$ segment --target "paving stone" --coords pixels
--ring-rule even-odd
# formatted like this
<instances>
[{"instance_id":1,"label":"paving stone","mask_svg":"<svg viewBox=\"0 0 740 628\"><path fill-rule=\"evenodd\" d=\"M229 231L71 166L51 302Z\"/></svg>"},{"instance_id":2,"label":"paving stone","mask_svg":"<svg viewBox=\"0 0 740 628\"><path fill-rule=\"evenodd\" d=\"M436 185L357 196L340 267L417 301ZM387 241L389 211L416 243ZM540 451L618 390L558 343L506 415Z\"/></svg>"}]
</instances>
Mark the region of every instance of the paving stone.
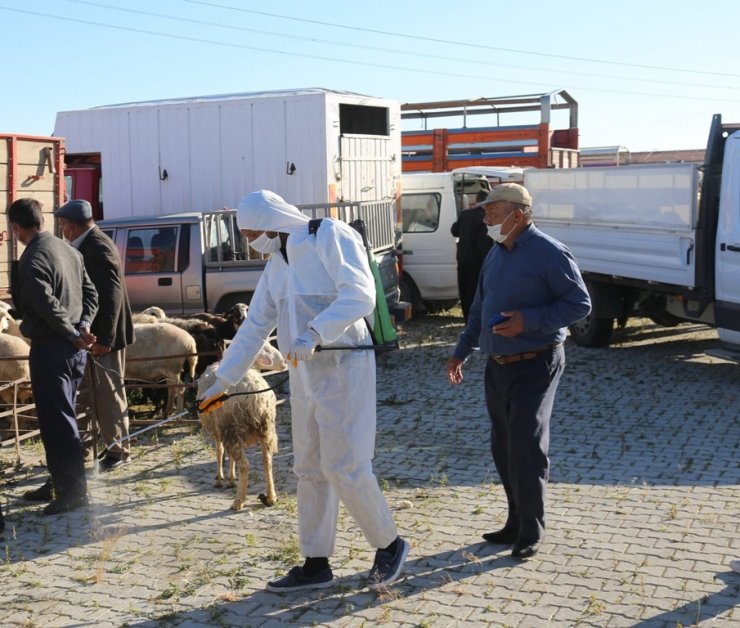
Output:
<instances>
[{"instance_id":1,"label":"paving stone","mask_svg":"<svg viewBox=\"0 0 740 628\"><path fill-rule=\"evenodd\" d=\"M379 360L377 454L373 464L402 534L413 544L403 578L381 595L365 589L373 552L345 510L341 511L334 557L337 586L318 592L278 595L264 591L265 582L294 565L297 532L288 403L278 408L279 451L273 462L279 501L274 508L262 508L255 495L265 489L258 451L250 450L250 504L238 514L228 509L235 490L213 488L214 456L211 443L189 428L166 428L155 441L143 438L135 444L133 463L110 474L89 474L92 508L56 517L44 517L19 497L47 477L36 447L23 447L26 469L6 472L2 495L9 527L0 546L1 626L261 626L310 625L352 627L380 624L404 626L637 626L644 628L693 624L736 625L740 577L729 570L729 560L740 557L740 470L736 462L740 443L740 367L702 354L717 342L715 332L697 324L659 330L644 321L619 334L618 343L609 349L582 349L567 341L567 365L553 413L547 539L536 558L521 564L509 557L510 549L490 547L479 536L504 524L506 503L489 451L489 423L482 401L482 370L486 360L474 355L467 363L463 386L447 385L443 367L462 324L452 311L428 316L401 329L402 349ZM0 450L0 463L14 463L14 450Z\"/></svg>"}]
</instances>

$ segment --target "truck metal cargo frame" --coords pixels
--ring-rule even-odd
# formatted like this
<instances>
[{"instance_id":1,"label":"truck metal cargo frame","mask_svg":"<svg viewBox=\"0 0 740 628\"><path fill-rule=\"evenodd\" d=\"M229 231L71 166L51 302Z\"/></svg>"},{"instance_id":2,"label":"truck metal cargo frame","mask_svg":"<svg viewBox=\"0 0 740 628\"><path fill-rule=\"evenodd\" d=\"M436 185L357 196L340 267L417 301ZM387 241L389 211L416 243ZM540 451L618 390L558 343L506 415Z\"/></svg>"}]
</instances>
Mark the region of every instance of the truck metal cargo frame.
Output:
<instances>
[{"instance_id":1,"label":"truck metal cargo frame","mask_svg":"<svg viewBox=\"0 0 740 628\"><path fill-rule=\"evenodd\" d=\"M155 304L171 314L207 311L223 312L238 302L249 303L266 261L266 257L251 249L241 235L236 220L236 210L231 209L217 212L191 213L134 217L99 221L98 226L114 240L124 263L124 273L132 307L136 311ZM376 256L389 308L393 311L399 300L399 284L394 243L394 223L391 200L384 202L317 204L298 207L310 218L333 217L347 222L360 218L373 227L371 245ZM161 245L166 240L169 255L161 255Z\"/></svg>"},{"instance_id":2,"label":"truck metal cargo frame","mask_svg":"<svg viewBox=\"0 0 740 628\"><path fill-rule=\"evenodd\" d=\"M723 124L718 113L713 117L703 164L685 163L648 164L563 170L525 170L524 181L533 198L533 214L537 226L570 247L581 269L592 297L593 311L589 317L570 328L576 342L585 346L603 346L609 343L614 321L624 324L631 315L647 316L660 325L674 325L686 320L715 325L724 344L740 347L740 201L736 193L740 184L740 124Z\"/></svg>"},{"instance_id":3,"label":"truck metal cargo frame","mask_svg":"<svg viewBox=\"0 0 740 628\"><path fill-rule=\"evenodd\" d=\"M578 104L565 89L547 93L505 97L401 104L401 120L423 120L424 130L403 130L402 135L402 172L445 172L457 168L475 166L515 166L543 168L550 167L564 168L578 166ZM539 124L504 126L498 124L501 114L509 115L524 112L540 112ZM551 130L551 114L553 110L569 110L569 128L558 130ZM462 128L443 128L427 129L429 120L462 117ZM468 127L468 116L495 115L497 126Z\"/></svg>"}]
</instances>

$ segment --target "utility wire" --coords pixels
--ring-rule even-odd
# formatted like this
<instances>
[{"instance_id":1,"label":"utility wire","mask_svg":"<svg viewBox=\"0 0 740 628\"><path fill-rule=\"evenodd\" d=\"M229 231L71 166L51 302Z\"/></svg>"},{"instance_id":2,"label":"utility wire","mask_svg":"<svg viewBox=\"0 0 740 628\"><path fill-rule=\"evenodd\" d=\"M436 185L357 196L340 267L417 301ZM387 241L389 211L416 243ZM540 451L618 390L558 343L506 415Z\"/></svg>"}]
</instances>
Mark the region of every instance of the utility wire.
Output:
<instances>
[{"instance_id":1,"label":"utility wire","mask_svg":"<svg viewBox=\"0 0 740 628\"><path fill-rule=\"evenodd\" d=\"M513 49L473 43L464 41L457 41L368 28L278 14L224 5L203 0L183 0L190 3L263 16L350 30L391 36L435 43L439 43L488 50L562 59L567 60L655 70L681 72L706 75L740 78L738 74L705 71L654 65L620 62L611 60L546 53L517 49Z\"/></svg>"},{"instance_id":2,"label":"utility wire","mask_svg":"<svg viewBox=\"0 0 740 628\"><path fill-rule=\"evenodd\" d=\"M14 8L0 5L0 9L18 13L129 32L203 44L303 58L397 71L401 71L447 77L473 79L477 81L500 82L513 84L536 85L540 90L542 83L531 81L467 74L385 64L285 51L187 36L161 32L94 21ZM635 96L678 99L683 100L737 103L740 100L714 97L690 96L683 94L673 94L629 91L573 85L569 85L569 89ZM551 91L549 88L541 91Z\"/></svg>"},{"instance_id":3,"label":"utility wire","mask_svg":"<svg viewBox=\"0 0 740 628\"><path fill-rule=\"evenodd\" d=\"M186 23L209 26L242 32L247 32L315 43L326 44L364 50L369 50L430 59L493 67L500 67L527 71L542 72L549 71L540 67L536 67L494 62L477 59L471 59L413 51L408 51L378 46L342 42L312 37L303 36L210 21L109 5L88 0L65 0L70 3L90 6L133 14L159 18ZM557 70L558 74L572 75L597 78L696 88L705 88L723 90L736 90L734 86L726 85L722 86L634 77L623 77L593 72L585 72L574 70Z\"/></svg>"}]
</instances>

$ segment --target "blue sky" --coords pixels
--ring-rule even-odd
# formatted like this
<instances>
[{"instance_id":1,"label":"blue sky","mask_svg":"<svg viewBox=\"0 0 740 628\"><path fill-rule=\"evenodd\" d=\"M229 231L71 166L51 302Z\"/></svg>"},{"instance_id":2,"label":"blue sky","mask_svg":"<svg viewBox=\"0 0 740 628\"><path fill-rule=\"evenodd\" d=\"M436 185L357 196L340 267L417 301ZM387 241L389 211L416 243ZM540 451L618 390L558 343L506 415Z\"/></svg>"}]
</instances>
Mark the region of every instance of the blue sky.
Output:
<instances>
[{"instance_id":1,"label":"blue sky","mask_svg":"<svg viewBox=\"0 0 740 628\"><path fill-rule=\"evenodd\" d=\"M712 114L721 113L726 122L740 122L740 43L737 33L740 5L729 0L704 3L688 0L518 0L456 3L448 0L355 2L348 0L257 2L245 0L0 0L0 32L3 54L3 97L0 101L0 133L52 134L56 112L130 101L291 88L316 87L351 91L407 102L518 95L565 89L578 101L581 146L625 145L631 151L704 148ZM554 117L556 129L565 125L565 119Z\"/></svg>"}]
</instances>

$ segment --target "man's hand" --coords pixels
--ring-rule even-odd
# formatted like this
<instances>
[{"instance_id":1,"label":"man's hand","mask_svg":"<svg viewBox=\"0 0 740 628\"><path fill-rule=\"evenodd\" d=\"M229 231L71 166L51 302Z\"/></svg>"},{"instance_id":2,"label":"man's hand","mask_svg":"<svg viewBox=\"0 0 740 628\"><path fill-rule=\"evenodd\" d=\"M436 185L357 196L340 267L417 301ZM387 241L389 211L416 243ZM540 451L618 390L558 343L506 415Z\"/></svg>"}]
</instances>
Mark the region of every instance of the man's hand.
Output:
<instances>
[{"instance_id":1,"label":"man's hand","mask_svg":"<svg viewBox=\"0 0 740 628\"><path fill-rule=\"evenodd\" d=\"M96 358L108 353L113 349L108 346L101 344L97 342L92 343L91 351L92 355Z\"/></svg>"},{"instance_id":2,"label":"man's hand","mask_svg":"<svg viewBox=\"0 0 740 628\"><path fill-rule=\"evenodd\" d=\"M524 324L522 312L517 310L518 311L507 311L501 312L501 314L510 318L496 325L492 328L492 332L495 334L507 337L513 337L523 332L524 330Z\"/></svg>"},{"instance_id":3,"label":"man's hand","mask_svg":"<svg viewBox=\"0 0 740 628\"><path fill-rule=\"evenodd\" d=\"M446 366L447 375L448 379L452 385L460 384L463 380L462 365L463 361L451 356L448 360Z\"/></svg>"},{"instance_id":4,"label":"man's hand","mask_svg":"<svg viewBox=\"0 0 740 628\"><path fill-rule=\"evenodd\" d=\"M315 350L321 339L317 332L310 328L294 340L287 357L296 367L299 360L309 360L313 357Z\"/></svg>"},{"instance_id":5,"label":"man's hand","mask_svg":"<svg viewBox=\"0 0 740 628\"><path fill-rule=\"evenodd\" d=\"M90 332L88 328L83 327L78 330L79 336L73 341L73 345L78 349L85 350L89 350L94 343L95 343L97 339L95 335Z\"/></svg>"}]
</instances>

